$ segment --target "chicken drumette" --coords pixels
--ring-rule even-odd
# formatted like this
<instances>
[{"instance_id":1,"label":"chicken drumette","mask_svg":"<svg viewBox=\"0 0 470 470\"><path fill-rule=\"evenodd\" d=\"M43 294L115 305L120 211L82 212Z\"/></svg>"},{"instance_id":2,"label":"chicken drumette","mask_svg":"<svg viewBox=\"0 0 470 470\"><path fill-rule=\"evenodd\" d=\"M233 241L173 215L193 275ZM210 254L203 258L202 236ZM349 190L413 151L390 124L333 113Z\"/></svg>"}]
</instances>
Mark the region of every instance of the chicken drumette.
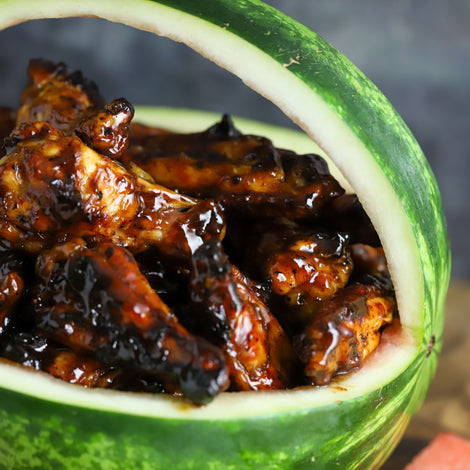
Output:
<instances>
[{"instance_id":1,"label":"chicken drumette","mask_svg":"<svg viewBox=\"0 0 470 470\"><path fill-rule=\"evenodd\" d=\"M336 233L330 234L326 232L307 228L294 221L284 218L261 220L250 226L242 225L242 230L229 230L229 249L239 257L240 267L258 282L265 286L266 295L270 306L290 333L294 334L312 319L322 302L332 297L336 292L347 284L353 268L347 234Z\"/></svg>"},{"instance_id":2,"label":"chicken drumette","mask_svg":"<svg viewBox=\"0 0 470 470\"><path fill-rule=\"evenodd\" d=\"M93 248L87 248L83 242L73 240L40 254L37 264L37 284L33 297L37 333L69 347L73 350L90 354L105 364L112 364L122 368L132 366L135 370L159 377L163 382L177 387L190 400L196 403L205 403L228 386L228 378L222 352L207 342L192 335L182 327L173 313L149 285L130 252L124 248L108 243L103 243Z\"/></svg>"},{"instance_id":3,"label":"chicken drumette","mask_svg":"<svg viewBox=\"0 0 470 470\"><path fill-rule=\"evenodd\" d=\"M353 284L340 291L331 299L327 301L322 305L315 318L295 339L295 348L305 366L305 373L314 385L327 385L333 377L347 373L360 367L365 359L375 350L380 340L383 328L392 322L396 309L396 302L392 291L378 284Z\"/></svg>"},{"instance_id":4,"label":"chicken drumette","mask_svg":"<svg viewBox=\"0 0 470 470\"><path fill-rule=\"evenodd\" d=\"M279 323L266 306L253 284L237 269L233 266L222 249L220 241L214 239L198 248L193 257L193 268L191 274L191 292L192 314L196 316L196 323L202 326L203 334L224 349L232 383L232 390L252 390L288 388L294 384L298 370L297 360L287 337Z\"/></svg>"},{"instance_id":5,"label":"chicken drumette","mask_svg":"<svg viewBox=\"0 0 470 470\"><path fill-rule=\"evenodd\" d=\"M22 94L21 105L17 113L16 120L17 125L36 121L49 123L66 135L78 135L85 144L102 154L113 157L120 157L128 147L129 139L130 123L134 114L133 106L124 98L119 98L106 105L95 83L86 79L79 71L69 72L64 63L57 64L43 59L30 60L28 71L29 84Z\"/></svg>"},{"instance_id":6,"label":"chicken drumette","mask_svg":"<svg viewBox=\"0 0 470 470\"><path fill-rule=\"evenodd\" d=\"M200 202L150 182L125 169L111 158L99 154L88 147L77 137L64 136L62 132L45 122L34 122L17 127L9 137L6 148L7 153L0 162L0 194L1 208L0 235L13 246L31 252L37 252L72 234L92 238L101 238L138 251L157 245L171 253L187 256L204 236L220 236L224 226L223 218L218 205L210 201Z\"/></svg>"},{"instance_id":7,"label":"chicken drumette","mask_svg":"<svg viewBox=\"0 0 470 470\"><path fill-rule=\"evenodd\" d=\"M326 203L344 192L338 183L330 174L324 160L316 155L297 156L291 152L275 148L268 139L251 135L244 135L234 128L229 117L224 116L221 122L201 133L183 134L155 131L150 128L146 134L140 127L131 137L129 148L121 159L125 165L134 164L142 168L159 183L165 186L199 198L214 198L230 211L252 216L272 216L311 217L319 214Z\"/></svg>"}]
</instances>

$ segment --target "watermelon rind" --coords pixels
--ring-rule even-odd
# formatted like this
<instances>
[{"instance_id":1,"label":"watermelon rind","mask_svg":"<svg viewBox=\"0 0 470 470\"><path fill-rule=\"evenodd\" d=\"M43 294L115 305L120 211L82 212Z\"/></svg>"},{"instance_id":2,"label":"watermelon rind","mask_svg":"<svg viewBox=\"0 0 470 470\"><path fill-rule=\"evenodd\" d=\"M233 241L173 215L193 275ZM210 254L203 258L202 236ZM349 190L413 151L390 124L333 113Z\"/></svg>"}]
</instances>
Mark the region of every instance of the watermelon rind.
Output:
<instances>
[{"instance_id":1,"label":"watermelon rind","mask_svg":"<svg viewBox=\"0 0 470 470\"><path fill-rule=\"evenodd\" d=\"M386 253L397 296L402 329L398 333L386 335L379 348L361 370L327 387L311 387L287 391L224 393L206 407L194 407L172 397L83 389L4 361L0 366L0 469L76 468L81 469L152 469L309 468L330 469L378 468L397 444L410 419L420 405L434 373L441 344L444 301L450 275L450 254L442 205L435 179L417 142L386 98L355 66L314 32L258 0L189 0L65 1L0 0L0 30L31 19L79 16L95 16L146 30L184 43L242 79L249 86L273 102L302 129L305 134L241 120L235 122L243 131L264 134L280 146L301 152L309 142L327 157L341 181L357 194L377 230ZM198 126L210 117L206 113L144 108L137 111L137 119L184 130L188 117Z\"/></svg>"}]
</instances>

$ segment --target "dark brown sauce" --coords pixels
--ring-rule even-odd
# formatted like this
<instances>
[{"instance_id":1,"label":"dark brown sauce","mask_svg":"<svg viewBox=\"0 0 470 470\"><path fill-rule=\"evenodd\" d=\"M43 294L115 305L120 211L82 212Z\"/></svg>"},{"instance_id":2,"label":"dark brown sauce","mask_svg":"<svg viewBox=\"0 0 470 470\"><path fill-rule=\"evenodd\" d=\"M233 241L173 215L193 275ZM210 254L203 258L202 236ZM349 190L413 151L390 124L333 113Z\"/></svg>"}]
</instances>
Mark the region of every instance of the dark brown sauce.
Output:
<instances>
[{"instance_id":1,"label":"dark brown sauce","mask_svg":"<svg viewBox=\"0 0 470 470\"><path fill-rule=\"evenodd\" d=\"M324 384L357 368L377 346L382 330L397 316L393 288L378 237L355 195L347 195L330 173L326 163L319 155L300 155L275 147L267 138L239 133L228 116L201 133L178 134L131 123L133 106L122 98L105 105L95 85L78 73L69 72L64 65L40 60L31 61L29 82L17 114L0 107L0 136L3 140L0 174L0 356L77 385L171 394L195 404L206 404L223 391L279 389Z\"/></svg>"}]
</instances>

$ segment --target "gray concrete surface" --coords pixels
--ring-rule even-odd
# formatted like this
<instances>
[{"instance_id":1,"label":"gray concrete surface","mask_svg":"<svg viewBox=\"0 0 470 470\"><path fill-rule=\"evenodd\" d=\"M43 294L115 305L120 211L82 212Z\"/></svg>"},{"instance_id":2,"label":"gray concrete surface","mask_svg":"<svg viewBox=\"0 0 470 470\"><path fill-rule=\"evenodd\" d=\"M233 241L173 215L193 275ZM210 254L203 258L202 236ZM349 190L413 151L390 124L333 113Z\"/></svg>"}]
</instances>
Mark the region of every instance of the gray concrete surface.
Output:
<instances>
[{"instance_id":1,"label":"gray concrete surface","mask_svg":"<svg viewBox=\"0 0 470 470\"><path fill-rule=\"evenodd\" d=\"M453 252L453 277L470 277L470 251L467 243L470 220L468 194L470 167L470 0L296 0L272 0L267 2L285 12L315 30L352 60L378 85L403 117L419 141L435 173L442 192ZM171 105L215 110L282 124L291 125L279 110L245 87L241 82L194 53L184 46L150 34L96 19L68 19L64 20L47 20L19 25L0 32L0 104L16 106L25 80L25 71L29 58L40 57L66 61L73 69L80 69L99 84L106 98L126 97L135 104Z\"/></svg>"}]
</instances>

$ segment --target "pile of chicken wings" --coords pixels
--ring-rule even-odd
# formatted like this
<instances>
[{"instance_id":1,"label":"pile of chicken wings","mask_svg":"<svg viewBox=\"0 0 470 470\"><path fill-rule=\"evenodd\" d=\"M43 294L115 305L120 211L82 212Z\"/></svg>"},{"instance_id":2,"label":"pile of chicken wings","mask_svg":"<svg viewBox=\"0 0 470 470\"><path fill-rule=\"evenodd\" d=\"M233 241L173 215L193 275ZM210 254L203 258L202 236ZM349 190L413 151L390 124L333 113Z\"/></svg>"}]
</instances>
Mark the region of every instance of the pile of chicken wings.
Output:
<instances>
[{"instance_id":1,"label":"pile of chicken wings","mask_svg":"<svg viewBox=\"0 0 470 470\"><path fill-rule=\"evenodd\" d=\"M29 62L29 81L17 110L0 108L0 359L46 372L75 385L177 395L196 405L206 404L223 391L286 389L301 386L323 386L359 367L378 345L383 329L397 319L396 302L383 251L372 225L355 196L344 192L321 157L275 148L269 139L238 132L228 115L201 133L183 134L133 123L133 106L123 97L106 104L95 84L60 63L39 59Z\"/></svg>"}]
</instances>

